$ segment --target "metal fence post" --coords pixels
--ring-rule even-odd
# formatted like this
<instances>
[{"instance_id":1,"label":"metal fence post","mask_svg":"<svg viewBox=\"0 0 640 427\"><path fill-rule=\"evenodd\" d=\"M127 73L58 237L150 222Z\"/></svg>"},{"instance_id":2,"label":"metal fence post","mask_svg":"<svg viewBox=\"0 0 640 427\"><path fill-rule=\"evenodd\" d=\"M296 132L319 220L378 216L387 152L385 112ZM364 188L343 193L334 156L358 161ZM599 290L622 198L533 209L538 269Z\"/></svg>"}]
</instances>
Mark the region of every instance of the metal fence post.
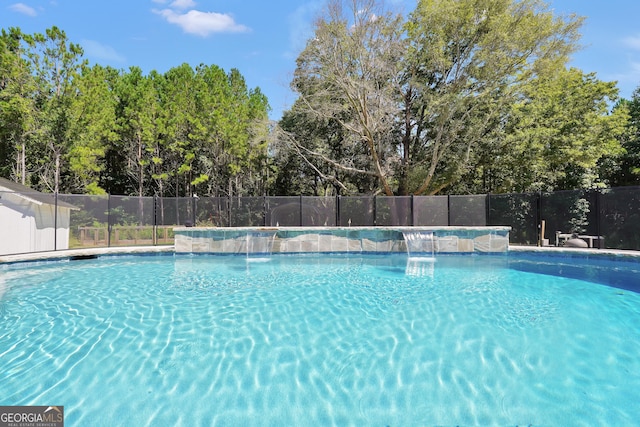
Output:
<instances>
[{"instance_id":1,"label":"metal fence post","mask_svg":"<svg viewBox=\"0 0 640 427\"><path fill-rule=\"evenodd\" d=\"M197 205L199 197L195 194L193 196L193 205L192 209L193 215L193 226L196 227L197 225Z\"/></svg>"},{"instance_id":2,"label":"metal fence post","mask_svg":"<svg viewBox=\"0 0 640 427\"><path fill-rule=\"evenodd\" d=\"M153 199L153 234L152 243L155 247L157 244L157 196L158 195L154 194Z\"/></svg>"},{"instance_id":3,"label":"metal fence post","mask_svg":"<svg viewBox=\"0 0 640 427\"><path fill-rule=\"evenodd\" d=\"M596 233L598 245L598 249L603 249L603 239L601 239L601 195L602 194L600 190L596 189L595 192L595 199L596 221Z\"/></svg>"},{"instance_id":4,"label":"metal fence post","mask_svg":"<svg viewBox=\"0 0 640 427\"><path fill-rule=\"evenodd\" d=\"M57 247L58 219L58 192L56 189L54 196L54 251L57 251Z\"/></svg>"},{"instance_id":5,"label":"metal fence post","mask_svg":"<svg viewBox=\"0 0 640 427\"><path fill-rule=\"evenodd\" d=\"M267 200L266 196L263 195L263 212L262 217L263 221L263 227L266 227L267 225Z\"/></svg>"},{"instance_id":6,"label":"metal fence post","mask_svg":"<svg viewBox=\"0 0 640 427\"><path fill-rule=\"evenodd\" d=\"M410 226L414 227L413 226L415 225L415 221L414 200L414 196L415 195L411 194L410 199L410 213L411 219Z\"/></svg>"},{"instance_id":7,"label":"metal fence post","mask_svg":"<svg viewBox=\"0 0 640 427\"><path fill-rule=\"evenodd\" d=\"M486 217L485 224L483 225L487 226L491 224L490 216L491 214L491 193L489 192L486 196Z\"/></svg>"},{"instance_id":8,"label":"metal fence post","mask_svg":"<svg viewBox=\"0 0 640 427\"><path fill-rule=\"evenodd\" d=\"M541 233L541 223L543 218L542 211L542 191L538 191L536 201L536 223L535 225L537 241L537 246L541 246L543 237Z\"/></svg>"},{"instance_id":9,"label":"metal fence post","mask_svg":"<svg viewBox=\"0 0 640 427\"><path fill-rule=\"evenodd\" d=\"M375 194L373 197L373 225L374 227L377 226L377 197Z\"/></svg>"},{"instance_id":10,"label":"metal fence post","mask_svg":"<svg viewBox=\"0 0 640 427\"><path fill-rule=\"evenodd\" d=\"M107 247L110 247L111 229L112 228L110 215L111 205L110 200L112 195L108 194L107 201L107 234L106 238L107 242Z\"/></svg>"}]
</instances>

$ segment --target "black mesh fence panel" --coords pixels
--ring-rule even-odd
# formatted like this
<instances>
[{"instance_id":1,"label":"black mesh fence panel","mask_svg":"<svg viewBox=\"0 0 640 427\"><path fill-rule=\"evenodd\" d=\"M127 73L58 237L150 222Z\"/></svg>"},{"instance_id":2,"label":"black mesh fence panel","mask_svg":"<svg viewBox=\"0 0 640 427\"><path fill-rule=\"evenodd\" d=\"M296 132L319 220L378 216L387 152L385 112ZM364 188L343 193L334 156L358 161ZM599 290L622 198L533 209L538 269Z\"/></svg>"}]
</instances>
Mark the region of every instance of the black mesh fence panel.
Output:
<instances>
[{"instance_id":1,"label":"black mesh fence panel","mask_svg":"<svg viewBox=\"0 0 640 427\"><path fill-rule=\"evenodd\" d=\"M279 197L267 197L265 203L266 224L272 226L301 226L302 218L301 198L298 196L281 196Z\"/></svg>"},{"instance_id":2,"label":"black mesh fence panel","mask_svg":"<svg viewBox=\"0 0 640 427\"><path fill-rule=\"evenodd\" d=\"M562 243L561 239L557 239L557 236L577 234L575 235L596 235L598 231L597 212L596 206L597 192L580 190L562 191L551 193L545 193L540 196L540 218L545 221L547 231L545 234L550 240L551 244Z\"/></svg>"},{"instance_id":3,"label":"black mesh fence panel","mask_svg":"<svg viewBox=\"0 0 640 427\"><path fill-rule=\"evenodd\" d=\"M301 198L302 220L302 226L336 226L336 197L318 197L304 196Z\"/></svg>"},{"instance_id":4,"label":"black mesh fence panel","mask_svg":"<svg viewBox=\"0 0 640 427\"><path fill-rule=\"evenodd\" d=\"M155 220L154 213L154 197L138 197L116 196L109 196L109 203L108 217L110 225L153 225Z\"/></svg>"},{"instance_id":5,"label":"black mesh fence panel","mask_svg":"<svg viewBox=\"0 0 640 427\"><path fill-rule=\"evenodd\" d=\"M413 225L418 226L449 226L448 201L448 196L414 196L413 201Z\"/></svg>"},{"instance_id":6,"label":"black mesh fence panel","mask_svg":"<svg viewBox=\"0 0 640 427\"><path fill-rule=\"evenodd\" d=\"M339 226L374 226L374 197L370 196L339 197Z\"/></svg>"},{"instance_id":7,"label":"black mesh fence panel","mask_svg":"<svg viewBox=\"0 0 640 427\"><path fill-rule=\"evenodd\" d=\"M197 200L197 214L196 225L201 226L227 227L230 225L229 210L229 200L225 197L204 197Z\"/></svg>"},{"instance_id":8,"label":"black mesh fence panel","mask_svg":"<svg viewBox=\"0 0 640 427\"><path fill-rule=\"evenodd\" d=\"M512 243L526 245L533 245L538 243L538 195L534 193L526 193L522 194L515 193L511 194L488 195L488 208L487 226L509 226L512 228L509 236ZM550 233L545 233L548 239Z\"/></svg>"},{"instance_id":9,"label":"black mesh fence panel","mask_svg":"<svg viewBox=\"0 0 640 427\"><path fill-rule=\"evenodd\" d=\"M239 197L230 200L230 226L234 227L253 226L265 226L265 201L264 197Z\"/></svg>"},{"instance_id":10,"label":"black mesh fence panel","mask_svg":"<svg viewBox=\"0 0 640 427\"><path fill-rule=\"evenodd\" d=\"M375 208L376 219L375 224L379 226L412 226L412 197L377 197L375 200Z\"/></svg>"},{"instance_id":11,"label":"black mesh fence panel","mask_svg":"<svg viewBox=\"0 0 640 427\"><path fill-rule=\"evenodd\" d=\"M108 217L109 233L108 246L149 245L155 244L154 231L156 216L153 197L143 197L109 196L109 202Z\"/></svg>"},{"instance_id":12,"label":"black mesh fence panel","mask_svg":"<svg viewBox=\"0 0 640 427\"><path fill-rule=\"evenodd\" d=\"M600 218L599 231L604 241L604 247L618 249L627 249L640 250L640 187L625 187L623 188L616 188L603 191L599 199L599 208Z\"/></svg>"},{"instance_id":13,"label":"black mesh fence panel","mask_svg":"<svg viewBox=\"0 0 640 427\"><path fill-rule=\"evenodd\" d=\"M162 198L159 197L155 199L155 217L158 225L170 225L181 226L185 225L189 226L194 225L197 220L196 213L200 207L199 205L200 199L190 197Z\"/></svg>"},{"instance_id":14,"label":"black mesh fence panel","mask_svg":"<svg viewBox=\"0 0 640 427\"><path fill-rule=\"evenodd\" d=\"M88 196L86 195L59 195L58 200L74 207L70 211L69 238L69 248L92 247L103 247L109 245L109 196L105 195Z\"/></svg>"},{"instance_id":15,"label":"black mesh fence panel","mask_svg":"<svg viewBox=\"0 0 640 427\"><path fill-rule=\"evenodd\" d=\"M452 226L485 226L487 223L487 195L453 195L449 197L449 207L450 217L449 224Z\"/></svg>"}]
</instances>

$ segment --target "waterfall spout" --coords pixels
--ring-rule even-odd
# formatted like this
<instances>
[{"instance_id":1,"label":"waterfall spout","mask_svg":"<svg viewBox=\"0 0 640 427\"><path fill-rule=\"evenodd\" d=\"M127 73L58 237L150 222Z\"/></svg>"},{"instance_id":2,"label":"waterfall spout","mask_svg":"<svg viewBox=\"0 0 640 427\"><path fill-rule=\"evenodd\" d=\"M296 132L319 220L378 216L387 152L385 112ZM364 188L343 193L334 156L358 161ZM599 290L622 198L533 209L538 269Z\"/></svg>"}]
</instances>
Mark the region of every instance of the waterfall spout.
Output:
<instances>
[{"instance_id":1,"label":"waterfall spout","mask_svg":"<svg viewBox=\"0 0 640 427\"><path fill-rule=\"evenodd\" d=\"M407 249L408 257L413 260L419 259L427 261L435 261L436 242L434 238L434 233L431 231L402 231Z\"/></svg>"},{"instance_id":2,"label":"waterfall spout","mask_svg":"<svg viewBox=\"0 0 640 427\"><path fill-rule=\"evenodd\" d=\"M275 238L277 231L276 229L266 229L262 230L256 230L247 232L246 238L247 258L248 260L257 261L266 261L270 259Z\"/></svg>"}]
</instances>

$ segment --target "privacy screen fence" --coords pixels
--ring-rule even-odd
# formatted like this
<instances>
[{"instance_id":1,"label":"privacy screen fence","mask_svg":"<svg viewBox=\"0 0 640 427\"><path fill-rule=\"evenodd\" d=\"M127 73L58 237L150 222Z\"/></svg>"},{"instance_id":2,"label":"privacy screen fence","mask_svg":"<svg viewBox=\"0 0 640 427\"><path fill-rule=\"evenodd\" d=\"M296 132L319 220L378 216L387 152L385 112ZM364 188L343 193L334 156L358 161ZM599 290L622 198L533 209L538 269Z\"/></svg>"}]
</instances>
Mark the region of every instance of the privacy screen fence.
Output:
<instances>
[{"instance_id":1,"label":"privacy screen fence","mask_svg":"<svg viewBox=\"0 0 640 427\"><path fill-rule=\"evenodd\" d=\"M640 187L622 187L610 189L545 193L390 197L383 196L333 197L291 196L242 197L236 198L207 197L177 198L146 197L31 194L0 192L0 255L6 254L88 247L173 244L173 226L215 226L220 227L271 226L374 226L511 226L510 243L522 245L560 245L573 234L578 234L593 247L640 250Z\"/></svg>"}]
</instances>

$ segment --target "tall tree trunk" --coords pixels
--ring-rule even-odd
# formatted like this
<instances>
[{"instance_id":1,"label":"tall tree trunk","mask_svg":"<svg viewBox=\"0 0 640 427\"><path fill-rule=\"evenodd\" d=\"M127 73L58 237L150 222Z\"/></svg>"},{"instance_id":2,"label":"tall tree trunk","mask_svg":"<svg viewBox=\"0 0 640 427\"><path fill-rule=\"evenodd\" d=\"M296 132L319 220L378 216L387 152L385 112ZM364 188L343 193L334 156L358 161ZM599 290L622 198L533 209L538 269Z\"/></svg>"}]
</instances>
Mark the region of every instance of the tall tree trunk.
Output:
<instances>
[{"instance_id":1,"label":"tall tree trunk","mask_svg":"<svg viewBox=\"0 0 640 427\"><path fill-rule=\"evenodd\" d=\"M20 163L19 167L20 173L21 184L26 186L26 145L23 141L21 145Z\"/></svg>"},{"instance_id":2,"label":"tall tree trunk","mask_svg":"<svg viewBox=\"0 0 640 427\"><path fill-rule=\"evenodd\" d=\"M54 190L54 194L58 194L59 190L60 170L60 153L56 151L55 158L55 163Z\"/></svg>"},{"instance_id":3,"label":"tall tree trunk","mask_svg":"<svg viewBox=\"0 0 640 427\"><path fill-rule=\"evenodd\" d=\"M144 187L144 177L142 159L142 141L140 135L137 135L138 144L137 161L139 170L138 173L138 193L139 197L143 197Z\"/></svg>"}]
</instances>

